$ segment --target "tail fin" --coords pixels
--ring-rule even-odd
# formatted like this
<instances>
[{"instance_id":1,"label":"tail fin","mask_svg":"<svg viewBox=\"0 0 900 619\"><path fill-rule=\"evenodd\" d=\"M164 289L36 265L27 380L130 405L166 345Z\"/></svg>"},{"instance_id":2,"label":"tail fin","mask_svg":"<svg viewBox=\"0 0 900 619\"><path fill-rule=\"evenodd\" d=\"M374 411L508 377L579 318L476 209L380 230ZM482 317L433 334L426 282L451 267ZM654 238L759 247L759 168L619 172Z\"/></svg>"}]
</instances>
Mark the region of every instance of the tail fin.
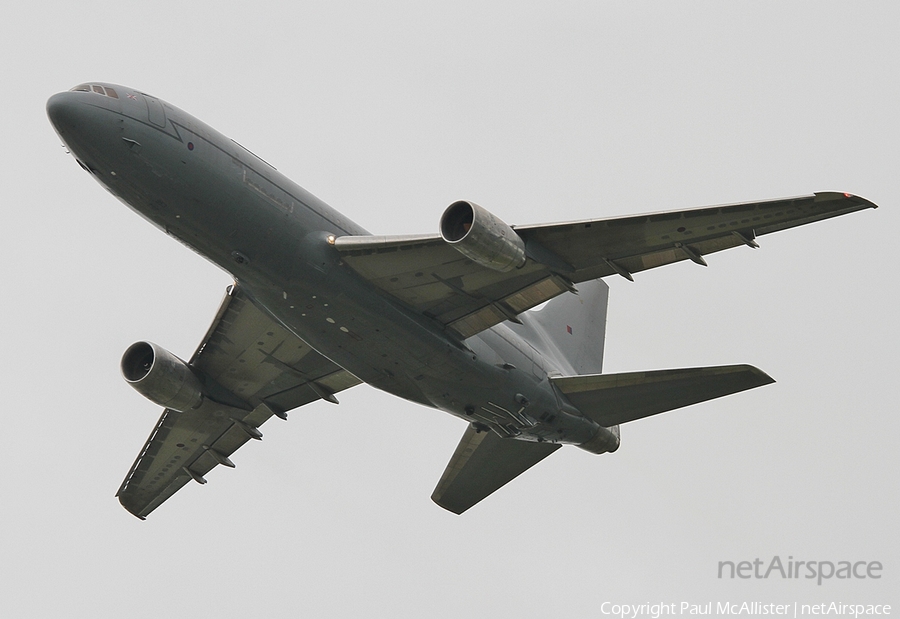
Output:
<instances>
[{"instance_id":1,"label":"tail fin","mask_svg":"<svg viewBox=\"0 0 900 619\"><path fill-rule=\"evenodd\" d=\"M722 366L638 372L620 374L550 377L552 382L578 410L602 426L608 427L775 382L772 378L757 368L747 365Z\"/></svg>"},{"instance_id":2,"label":"tail fin","mask_svg":"<svg viewBox=\"0 0 900 619\"><path fill-rule=\"evenodd\" d=\"M606 283L598 279L578 284L578 294L563 294L549 301L543 310L528 312L520 316L527 331L522 333L529 341L545 355L559 362L561 368L576 374L596 374L601 372L603 358L609 289Z\"/></svg>"}]
</instances>

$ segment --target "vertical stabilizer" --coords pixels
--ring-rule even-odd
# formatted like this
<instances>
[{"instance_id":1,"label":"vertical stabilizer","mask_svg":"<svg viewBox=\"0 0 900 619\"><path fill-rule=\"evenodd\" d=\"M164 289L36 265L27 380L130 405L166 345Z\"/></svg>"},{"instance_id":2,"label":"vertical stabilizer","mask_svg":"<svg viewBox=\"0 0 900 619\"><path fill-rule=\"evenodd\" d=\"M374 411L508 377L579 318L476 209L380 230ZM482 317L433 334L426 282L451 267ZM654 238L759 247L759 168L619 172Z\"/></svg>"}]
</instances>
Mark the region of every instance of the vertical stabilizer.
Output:
<instances>
[{"instance_id":1,"label":"vertical stabilizer","mask_svg":"<svg viewBox=\"0 0 900 619\"><path fill-rule=\"evenodd\" d=\"M600 374L602 367L609 290L606 283L598 279L577 284L579 294L565 293L549 301L542 310L529 312L520 316L530 333L521 333L546 356L559 361L562 371L577 374Z\"/></svg>"}]
</instances>

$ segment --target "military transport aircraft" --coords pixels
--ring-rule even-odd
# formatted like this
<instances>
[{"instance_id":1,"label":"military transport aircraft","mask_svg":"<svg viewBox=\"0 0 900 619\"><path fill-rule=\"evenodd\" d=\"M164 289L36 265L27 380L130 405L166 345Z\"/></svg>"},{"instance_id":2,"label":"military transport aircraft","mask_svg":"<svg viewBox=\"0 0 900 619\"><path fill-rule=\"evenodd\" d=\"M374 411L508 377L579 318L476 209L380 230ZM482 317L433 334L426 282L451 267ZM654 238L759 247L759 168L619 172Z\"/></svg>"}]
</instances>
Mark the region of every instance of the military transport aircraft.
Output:
<instances>
[{"instance_id":1,"label":"military transport aircraft","mask_svg":"<svg viewBox=\"0 0 900 619\"><path fill-rule=\"evenodd\" d=\"M191 480L205 484L205 474L218 465L233 467L232 453L249 440L262 438L259 427L273 415L285 419L290 410L319 399L337 404L336 393L363 382L400 397L459 417L469 424L431 498L444 509L460 514L567 443L596 454L615 451L620 443L619 424L774 382L765 373L747 364L615 374L601 374L608 288L600 277L619 276L631 280L634 273L683 260L706 266L706 254L738 246L757 247L757 236L876 206L850 193L826 192L791 198L606 219L512 227L474 202L456 201L441 216L438 235L373 236L295 184L263 160L199 120L160 99L128 87L100 82L82 85L50 97L46 110L56 131L79 165L131 209L231 274L234 280L198 350L185 362L156 344L140 341L127 349L120 365L126 381L164 410L116 495L127 510L142 519Z\"/></svg>"}]
</instances>

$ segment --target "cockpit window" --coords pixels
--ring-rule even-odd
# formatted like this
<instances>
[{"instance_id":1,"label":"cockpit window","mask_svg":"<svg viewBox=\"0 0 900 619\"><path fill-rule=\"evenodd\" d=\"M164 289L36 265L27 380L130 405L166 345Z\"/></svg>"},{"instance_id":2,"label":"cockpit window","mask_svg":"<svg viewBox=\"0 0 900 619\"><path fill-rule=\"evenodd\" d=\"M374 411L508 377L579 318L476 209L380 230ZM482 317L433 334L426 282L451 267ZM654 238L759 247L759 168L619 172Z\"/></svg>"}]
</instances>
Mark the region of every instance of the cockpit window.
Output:
<instances>
[{"instance_id":1,"label":"cockpit window","mask_svg":"<svg viewBox=\"0 0 900 619\"><path fill-rule=\"evenodd\" d=\"M101 85L81 84L70 89L70 91L77 92L92 92L115 99L119 98L118 94L113 88L100 86Z\"/></svg>"}]
</instances>

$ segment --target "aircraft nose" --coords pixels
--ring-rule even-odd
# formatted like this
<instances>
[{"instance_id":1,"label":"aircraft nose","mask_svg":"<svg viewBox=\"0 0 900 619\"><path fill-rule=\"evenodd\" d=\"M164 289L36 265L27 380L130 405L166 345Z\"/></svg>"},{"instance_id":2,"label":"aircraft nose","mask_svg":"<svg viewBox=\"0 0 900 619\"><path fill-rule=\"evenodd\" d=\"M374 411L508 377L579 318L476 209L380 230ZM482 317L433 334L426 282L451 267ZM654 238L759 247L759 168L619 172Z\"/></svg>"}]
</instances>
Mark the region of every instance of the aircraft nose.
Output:
<instances>
[{"instance_id":1,"label":"aircraft nose","mask_svg":"<svg viewBox=\"0 0 900 619\"><path fill-rule=\"evenodd\" d=\"M46 107L48 117L59 137L76 157L84 162L96 156L100 149L100 144L109 142L114 133L110 131L110 108L106 97L84 92L70 91L55 94L48 99Z\"/></svg>"},{"instance_id":2,"label":"aircraft nose","mask_svg":"<svg viewBox=\"0 0 900 619\"><path fill-rule=\"evenodd\" d=\"M79 104L73 99L77 99L72 92L61 92L50 97L47 103L47 113L50 120L54 127L61 136L69 132L78 125L76 108Z\"/></svg>"}]
</instances>

